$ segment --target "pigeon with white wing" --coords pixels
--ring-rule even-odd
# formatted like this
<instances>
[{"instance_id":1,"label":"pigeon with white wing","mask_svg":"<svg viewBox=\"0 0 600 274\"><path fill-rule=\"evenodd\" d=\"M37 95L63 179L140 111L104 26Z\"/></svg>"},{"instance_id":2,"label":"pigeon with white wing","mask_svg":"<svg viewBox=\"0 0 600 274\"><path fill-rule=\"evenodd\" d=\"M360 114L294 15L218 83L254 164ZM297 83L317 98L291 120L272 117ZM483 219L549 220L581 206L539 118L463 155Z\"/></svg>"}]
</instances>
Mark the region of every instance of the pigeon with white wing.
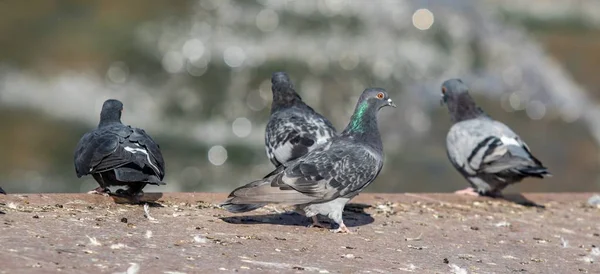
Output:
<instances>
[{"instance_id":1,"label":"pigeon with white wing","mask_svg":"<svg viewBox=\"0 0 600 274\"><path fill-rule=\"evenodd\" d=\"M100 121L97 128L83 135L76 147L74 157L76 173L79 178L90 173L100 186L90 193L110 193L109 186L128 186L127 190L117 190L117 194L132 197L141 194L142 190L147 184L164 185L163 179L165 175L165 163L158 144L142 129L136 128L122 124L121 119L123 105L119 100L109 99L103 104L100 116Z\"/></svg>"},{"instance_id":2,"label":"pigeon with white wing","mask_svg":"<svg viewBox=\"0 0 600 274\"><path fill-rule=\"evenodd\" d=\"M448 158L454 167L465 177L472 187L455 193L461 194L478 195L496 197L502 196L501 191L507 186L519 182L526 177L542 178L551 176L546 167L532 154L530 149L524 141L506 125L489 117L482 109L478 107L468 92L468 87L459 79L449 79L442 84L442 101L447 105L453 125L448 132L446 142Z\"/></svg>"}]
</instances>

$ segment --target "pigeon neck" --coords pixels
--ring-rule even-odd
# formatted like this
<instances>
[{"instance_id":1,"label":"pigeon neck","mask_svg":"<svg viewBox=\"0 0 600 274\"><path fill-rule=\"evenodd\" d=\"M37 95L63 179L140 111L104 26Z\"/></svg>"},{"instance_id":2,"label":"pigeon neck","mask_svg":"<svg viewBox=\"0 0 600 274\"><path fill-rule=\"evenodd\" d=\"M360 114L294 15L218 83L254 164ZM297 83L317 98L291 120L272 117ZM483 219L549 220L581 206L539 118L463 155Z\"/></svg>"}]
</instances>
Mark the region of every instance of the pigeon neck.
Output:
<instances>
[{"instance_id":1,"label":"pigeon neck","mask_svg":"<svg viewBox=\"0 0 600 274\"><path fill-rule=\"evenodd\" d=\"M477 106L471 96L467 93L463 93L456 97L455 99L448 102L448 106L450 113L452 121L456 123L461 121L473 119L486 115L481 108Z\"/></svg>"},{"instance_id":2,"label":"pigeon neck","mask_svg":"<svg viewBox=\"0 0 600 274\"><path fill-rule=\"evenodd\" d=\"M353 136L360 140L367 141L367 140L371 142L375 141L375 147L380 148L382 147L380 134L378 129L377 120L377 109L366 101L363 101L357 105L354 113L351 118L350 122L342 134L346 136Z\"/></svg>"},{"instance_id":3,"label":"pigeon neck","mask_svg":"<svg viewBox=\"0 0 600 274\"><path fill-rule=\"evenodd\" d=\"M116 113L110 112L112 113L101 113L100 123L99 123L98 127L102 127L107 126L114 124L122 124L121 119L120 121L121 116L120 113Z\"/></svg>"},{"instance_id":4,"label":"pigeon neck","mask_svg":"<svg viewBox=\"0 0 600 274\"><path fill-rule=\"evenodd\" d=\"M290 88L286 88L285 90L275 90L273 93L273 98L271 110L272 113L278 111L276 110L287 108L296 105L303 105L302 99L294 90Z\"/></svg>"}]
</instances>

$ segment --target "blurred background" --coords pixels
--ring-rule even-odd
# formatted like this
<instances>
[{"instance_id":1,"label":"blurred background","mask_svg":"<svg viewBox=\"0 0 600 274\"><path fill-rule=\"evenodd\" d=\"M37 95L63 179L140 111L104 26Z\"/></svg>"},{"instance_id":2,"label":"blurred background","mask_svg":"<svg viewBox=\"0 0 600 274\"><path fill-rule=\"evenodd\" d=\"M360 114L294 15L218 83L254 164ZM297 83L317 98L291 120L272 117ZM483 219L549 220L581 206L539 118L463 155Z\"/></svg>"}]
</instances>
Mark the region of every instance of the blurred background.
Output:
<instances>
[{"instance_id":1,"label":"blurred background","mask_svg":"<svg viewBox=\"0 0 600 274\"><path fill-rule=\"evenodd\" d=\"M101 104L110 97L124 101L123 123L143 128L161 145L167 164L166 187L148 187L146 191L226 191L260 177L273 169L264 152L264 127L268 119L271 97L270 75L273 71L287 70L304 100L331 120L340 131L345 127L359 95L366 86L386 87L399 108L382 110L378 118L387 157L383 171L367 192L445 192L467 187L467 183L451 166L445 154L445 135L450 126L447 110L440 106L440 83L449 78L462 78L470 87L475 98L489 114L511 126L527 142L535 154L555 176L544 180L530 179L508 188L507 192L532 191L542 192L599 190L600 184L600 75L600 2L593 0L452 0L430 1L407 0L373 1L345 0L205 0L157 1L143 0L0 1L0 185L8 192L84 192L97 187L91 176L77 179L73 165L73 150L81 135L97 126Z\"/></svg>"}]
</instances>

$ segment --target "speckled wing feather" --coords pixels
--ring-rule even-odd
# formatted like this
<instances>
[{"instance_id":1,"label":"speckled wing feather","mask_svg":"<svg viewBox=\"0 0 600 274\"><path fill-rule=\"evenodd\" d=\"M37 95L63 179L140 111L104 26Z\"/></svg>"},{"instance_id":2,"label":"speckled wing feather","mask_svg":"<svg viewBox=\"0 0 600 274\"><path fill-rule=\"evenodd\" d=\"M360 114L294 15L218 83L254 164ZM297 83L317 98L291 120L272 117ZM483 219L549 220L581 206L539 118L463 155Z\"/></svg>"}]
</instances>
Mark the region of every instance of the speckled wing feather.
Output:
<instances>
[{"instance_id":1,"label":"speckled wing feather","mask_svg":"<svg viewBox=\"0 0 600 274\"><path fill-rule=\"evenodd\" d=\"M260 180L234 190L230 196L231 201L237 204L270 203L288 203L292 204L305 203L319 203L329 201L339 197L354 196L368 185L375 179L382 167L383 163L382 156L367 146L361 145L341 139L337 139L332 142L318 148L305 156L287 164L284 170L266 179Z\"/></svg>"},{"instance_id":2,"label":"speckled wing feather","mask_svg":"<svg viewBox=\"0 0 600 274\"><path fill-rule=\"evenodd\" d=\"M304 155L319 145L328 141L331 137L335 136L335 129L329 121L322 116L306 106L304 107L293 107L273 113L267 125L265 142L267 155L275 167Z\"/></svg>"}]
</instances>

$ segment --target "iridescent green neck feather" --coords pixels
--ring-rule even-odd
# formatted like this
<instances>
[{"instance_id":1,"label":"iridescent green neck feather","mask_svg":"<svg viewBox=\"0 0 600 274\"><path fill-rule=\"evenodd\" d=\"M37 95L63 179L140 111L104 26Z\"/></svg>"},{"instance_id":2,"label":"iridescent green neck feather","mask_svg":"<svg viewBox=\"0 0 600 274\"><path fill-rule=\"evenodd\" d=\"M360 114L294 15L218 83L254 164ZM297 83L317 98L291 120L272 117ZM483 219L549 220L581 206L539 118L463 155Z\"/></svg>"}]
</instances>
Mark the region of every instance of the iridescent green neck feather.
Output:
<instances>
[{"instance_id":1,"label":"iridescent green neck feather","mask_svg":"<svg viewBox=\"0 0 600 274\"><path fill-rule=\"evenodd\" d=\"M367 110L369 106L367 101L365 101L361 103L352 117L351 122L350 130L356 132L364 132L365 128L364 127L364 117Z\"/></svg>"}]
</instances>

